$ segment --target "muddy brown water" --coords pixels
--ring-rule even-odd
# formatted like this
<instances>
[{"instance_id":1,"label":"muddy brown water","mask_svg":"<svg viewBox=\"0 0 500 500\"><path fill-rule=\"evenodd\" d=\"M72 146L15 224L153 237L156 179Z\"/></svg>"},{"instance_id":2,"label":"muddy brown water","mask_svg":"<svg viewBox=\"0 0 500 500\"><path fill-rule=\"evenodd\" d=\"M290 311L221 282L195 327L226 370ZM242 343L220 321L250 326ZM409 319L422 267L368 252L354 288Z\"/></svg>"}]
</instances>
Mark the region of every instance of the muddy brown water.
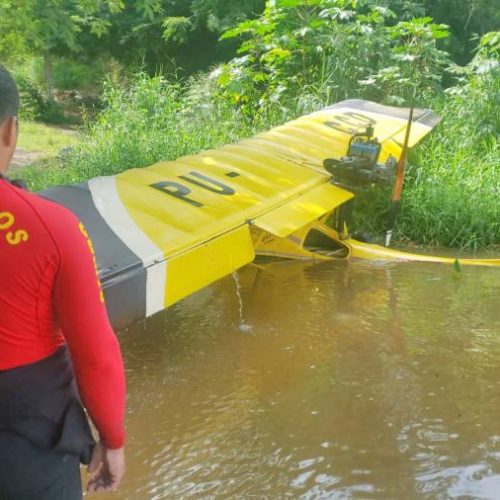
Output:
<instances>
[{"instance_id":1,"label":"muddy brown water","mask_svg":"<svg viewBox=\"0 0 500 500\"><path fill-rule=\"evenodd\" d=\"M249 266L239 273L243 306L243 325L234 281L230 276L147 321L120 333L128 377L128 474L117 499L236 498L373 499L452 498L500 498L500 270L481 268L455 270L450 266L430 264L305 263L283 262L267 265L264 271Z\"/></svg>"}]
</instances>

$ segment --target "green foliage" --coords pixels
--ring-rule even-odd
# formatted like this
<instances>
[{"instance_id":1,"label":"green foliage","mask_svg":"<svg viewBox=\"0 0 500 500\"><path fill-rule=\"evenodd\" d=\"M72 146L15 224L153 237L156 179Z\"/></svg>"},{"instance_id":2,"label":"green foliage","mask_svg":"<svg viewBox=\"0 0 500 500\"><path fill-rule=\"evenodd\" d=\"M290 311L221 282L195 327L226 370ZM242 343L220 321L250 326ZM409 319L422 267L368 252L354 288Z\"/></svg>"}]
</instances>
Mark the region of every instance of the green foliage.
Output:
<instances>
[{"instance_id":1,"label":"green foliage","mask_svg":"<svg viewBox=\"0 0 500 500\"><path fill-rule=\"evenodd\" d=\"M420 244L456 247L472 250L500 243L500 147L500 118L497 111L500 105L500 71L498 45L498 33L491 33L482 38L476 57L468 66L454 70L460 75L459 84L443 96L434 98L432 108L443 117L442 122L426 141L411 154L405 187L402 212L398 222L399 235L402 240ZM382 234L387 214L389 193L374 192L359 199L357 224L364 229L378 235Z\"/></svg>"},{"instance_id":2,"label":"green foliage","mask_svg":"<svg viewBox=\"0 0 500 500\"><path fill-rule=\"evenodd\" d=\"M54 87L60 90L89 89L98 88L105 75L105 71L100 60L95 62L90 68L88 64L75 60L71 61L61 58L54 61L53 73L54 81ZM39 81L42 81L43 70L41 61L39 61L36 70Z\"/></svg>"},{"instance_id":3,"label":"green foliage","mask_svg":"<svg viewBox=\"0 0 500 500\"><path fill-rule=\"evenodd\" d=\"M162 24L164 29L163 33L163 37L167 42L171 40L179 44L183 44L187 42L189 34L193 27L190 19L186 17L180 16L174 17L166 17Z\"/></svg>"},{"instance_id":4,"label":"green foliage","mask_svg":"<svg viewBox=\"0 0 500 500\"><path fill-rule=\"evenodd\" d=\"M135 1L127 0L124 4L124 9L111 15L107 18L112 27L99 41L100 54L109 54L122 63L148 69L152 74L161 68L164 73L182 72L191 73L200 68L206 69L210 62L223 56L225 58L232 56L233 48L231 44L218 44L217 39L219 32L236 22L253 15L262 9L264 0L233 0L229 2L222 0L139 0ZM88 53L95 53L95 40L87 39L84 44Z\"/></svg>"},{"instance_id":5,"label":"green foliage","mask_svg":"<svg viewBox=\"0 0 500 500\"><path fill-rule=\"evenodd\" d=\"M426 15L432 16L437 22L444 23L450 26L452 35L447 44L446 48L450 53L454 61L463 64L469 62L476 44L475 38L496 29L500 26L500 12L498 0L426 0L421 2L426 10Z\"/></svg>"},{"instance_id":6,"label":"green foliage","mask_svg":"<svg viewBox=\"0 0 500 500\"><path fill-rule=\"evenodd\" d=\"M447 53L437 47L437 41L450 35L446 26L432 23L431 18L419 18L392 24L397 15L388 7L370 0L269 0L261 18L244 22L222 34L222 39L244 38L238 51L241 56L222 67L217 76L224 97L241 106L250 114L265 111L267 105L277 102L286 107L305 94L314 96L313 105L326 104L349 97L369 97L384 101L400 103L407 101L417 86L422 96L432 95L440 86L444 67L450 63Z\"/></svg>"},{"instance_id":7,"label":"green foliage","mask_svg":"<svg viewBox=\"0 0 500 500\"><path fill-rule=\"evenodd\" d=\"M110 61L102 60L95 60L91 66L81 60L58 57L53 59L53 79L54 87L59 90L73 90L77 89L89 91L99 90L102 81L106 72L112 72L113 66ZM42 57L28 57L23 64L18 64L14 66L17 74L29 79L39 87L39 89L43 89L45 83L44 66L44 62Z\"/></svg>"},{"instance_id":8,"label":"green foliage","mask_svg":"<svg viewBox=\"0 0 500 500\"><path fill-rule=\"evenodd\" d=\"M46 104L45 98L37 85L30 79L22 75L15 75L16 82L18 86L20 94L20 116L22 119L33 120L40 120L44 112Z\"/></svg>"},{"instance_id":9,"label":"green foliage","mask_svg":"<svg viewBox=\"0 0 500 500\"><path fill-rule=\"evenodd\" d=\"M64 164L40 169L33 167L24 171L23 175L32 189L41 189L47 185L74 183L99 175L109 175L134 167L146 166L161 160L172 160L180 156L233 141L244 135L251 135L256 129L255 125L228 107L205 100L207 96L203 91L204 83L194 79L188 89L175 82L169 82L161 76L151 77L140 73L128 84L112 81L106 82L103 98L106 106L95 121L88 123L84 131L84 142L70 151Z\"/></svg>"},{"instance_id":10,"label":"green foliage","mask_svg":"<svg viewBox=\"0 0 500 500\"><path fill-rule=\"evenodd\" d=\"M107 12L113 13L123 9L123 4L121 0L24 0L20 2L13 0L0 0L0 52L3 57L17 59L20 54L41 51L52 52L56 50L62 50L77 51L80 47L77 35L87 28L94 36L100 36L106 32L109 27L109 23L102 15Z\"/></svg>"},{"instance_id":11,"label":"green foliage","mask_svg":"<svg viewBox=\"0 0 500 500\"><path fill-rule=\"evenodd\" d=\"M413 240L475 249L479 247L500 243L500 206L498 202L500 194L500 118L498 111L500 104L500 93L499 34L491 33L482 38L476 57L464 70L459 86L454 88L449 98L443 99L438 110L443 116L443 123L437 134L433 135L416 156L416 165L409 180L407 200L407 217L402 229ZM410 224L410 218L417 227L426 227L425 234L419 236Z\"/></svg>"},{"instance_id":12,"label":"green foliage","mask_svg":"<svg viewBox=\"0 0 500 500\"><path fill-rule=\"evenodd\" d=\"M50 123L61 123L65 122L64 112L62 106L58 103L52 100L48 100L45 96L37 83L22 74L15 75L20 93L21 102L20 115L22 119L35 120Z\"/></svg>"},{"instance_id":13,"label":"green foliage","mask_svg":"<svg viewBox=\"0 0 500 500\"><path fill-rule=\"evenodd\" d=\"M500 115L498 111L500 107L500 32L491 32L481 37L476 55L472 61L465 67L454 66L450 69L458 76L458 85L447 89L447 93L454 96L453 109L459 118L465 129L464 133L470 146L491 146L497 141L500 134Z\"/></svg>"},{"instance_id":14,"label":"green foliage","mask_svg":"<svg viewBox=\"0 0 500 500\"><path fill-rule=\"evenodd\" d=\"M217 36L240 22L260 15L264 10L266 0L147 0L0 0L0 57L18 60L29 54L39 55L44 51L73 58L76 53L80 59L89 62L100 56L112 56L123 64L146 68L153 73L160 67L169 73L175 68L184 68L189 72L199 69L205 69L215 62L233 57L234 40L217 41ZM340 24L355 20L348 13L354 11L356 16L366 14L372 9L385 16L387 25L427 16L451 26L452 36L441 44L461 64L469 61L474 43L472 38L498 28L500 21L500 11L496 0L369 0L344 1L336 0L308 1L276 0L276 9L295 10L301 15L294 20L289 16L290 30L310 27L314 39L315 25L310 26L308 11L321 8ZM369 29L365 38L359 41L371 44ZM371 68L371 73L379 70L379 66Z\"/></svg>"},{"instance_id":15,"label":"green foliage","mask_svg":"<svg viewBox=\"0 0 500 500\"><path fill-rule=\"evenodd\" d=\"M431 18L425 17L400 22L394 26L388 27L386 31L392 41L390 53L387 65L361 83L377 90L372 98L376 100L399 105L411 102L416 97L419 102L426 102L442 90L442 81L445 68L451 64L448 53L436 47L438 41L449 37L448 26L433 23Z\"/></svg>"},{"instance_id":16,"label":"green foliage","mask_svg":"<svg viewBox=\"0 0 500 500\"><path fill-rule=\"evenodd\" d=\"M81 50L80 36L86 32L94 37L101 37L111 26L105 15L117 12L123 8L123 0L24 0L20 2L13 0L0 0L0 57L18 63L28 56L41 55L44 60L44 69L48 102L53 100L53 58L54 54L68 55ZM49 104L52 111L56 110L57 106L54 102Z\"/></svg>"},{"instance_id":17,"label":"green foliage","mask_svg":"<svg viewBox=\"0 0 500 500\"><path fill-rule=\"evenodd\" d=\"M193 16L199 24L204 25L211 31L217 33L221 33L237 23L243 18L254 15L261 12L264 6L264 0L235 0L228 2L225 0L193 0L191 4L191 9Z\"/></svg>"}]
</instances>

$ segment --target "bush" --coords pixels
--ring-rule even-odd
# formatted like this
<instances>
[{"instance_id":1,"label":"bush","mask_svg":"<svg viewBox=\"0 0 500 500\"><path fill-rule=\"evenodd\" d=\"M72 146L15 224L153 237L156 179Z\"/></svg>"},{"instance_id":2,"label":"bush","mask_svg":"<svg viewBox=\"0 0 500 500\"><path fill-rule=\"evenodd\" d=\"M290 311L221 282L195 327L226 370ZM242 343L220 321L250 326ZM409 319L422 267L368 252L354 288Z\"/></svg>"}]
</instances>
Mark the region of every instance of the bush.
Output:
<instances>
[{"instance_id":1,"label":"bush","mask_svg":"<svg viewBox=\"0 0 500 500\"><path fill-rule=\"evenodd\" d=\"M401 232L413 240L419 242L474 249L500 243L500 149L499 145L500 131L500 73L499 50L481 45L492 38L486 36L482 40L479 52L473 61L464 70L460 85L450 90L449 96L435 101L437 110L444 118L438 130L414 156L414 166L410 171L404 212L400 227Z\"/></svg>"},{"instance_id":2,"label":"bush","mask_svg":"<svg viewBox=\"0 0 500 500\"><path fill-rule=\"evenodd\" d=\"M168 80L161 76L150 77L141 73L129 82L107 81L104 86L103 100L105 108L94 121L87 123L83 130L84 136L83 144L70 152L63 168L59 165L39 170L35 168L26 170L24 176L33 190L41 189L49 185L75 183L100 175L114 174L130 168L150 165L161 160L173 160L183 155L234 141L243 136L252 134L258 127L265 128L267 124L256 124L224 103L211 101L206 94L207 79L193 79L188 86Z\"/></svg>"},{"instance_id":3,"label":"bush","mask_svg":"<svg viewBox=\"0 0 500 500\"><path fill-rule=\"evenodd\" d=\"M65 123L67 120L64 114L64 108L59 102L52 100L48 100L37 83L24 75L15 73L15 77L20 93L20 116L24 119L32 120L56 124Z\"/></svg>"},{"instance_id":4,"label":"bush","mask_svg":"<svg viewBox=\"0 0 500 500\"><path fill-rule=\"evenodd\" d=\"M20 92L20 114L21 118L29 120L36 120L40 119L44 112L46 105L46 101L42 93L38 87L33 81L26 77L15 73L14 75Z\"/></svg>"},{"instance_id":5,"label":"bush","mask_svg":"<svg viewBox=\"0 0 500 500\"><path fill-rule=\"evenodd\" d=\"M110 61L99 60L88 63L70 58L61 58L54 58L53 65L53 85L55 89L62 90L79 90L94 91L100 88L100 84L103 80L105 75L105 66L110 64ZM40 87L44 89L45 85L44 66L42 57L34 57L26 62L23 69L29 78L35 82Z\"/></svg>"},{"instance_id":6,"label":"bush","mask_svg":"<svg viewBox=\"0 0 500 500\"><path fill-rule=\"evenodd\" d=\"M497 111L500 105L500 69L498 48L494 49L493 41L500 39L490 34L482 39L478 53L472 62L465 68L453 68L453 72L460 75L458 85L431 102L433 109L443 117L441 124L410 156L402 208L397 227L400 239L419 244L455 247L471 250L500 244L500 149L498 140L500 136L500 117ZM361 198L357 206L362 211L357 222L364 229L380 235L384 232L390 192L374 192Z\"/></svg>"}]
</instances>

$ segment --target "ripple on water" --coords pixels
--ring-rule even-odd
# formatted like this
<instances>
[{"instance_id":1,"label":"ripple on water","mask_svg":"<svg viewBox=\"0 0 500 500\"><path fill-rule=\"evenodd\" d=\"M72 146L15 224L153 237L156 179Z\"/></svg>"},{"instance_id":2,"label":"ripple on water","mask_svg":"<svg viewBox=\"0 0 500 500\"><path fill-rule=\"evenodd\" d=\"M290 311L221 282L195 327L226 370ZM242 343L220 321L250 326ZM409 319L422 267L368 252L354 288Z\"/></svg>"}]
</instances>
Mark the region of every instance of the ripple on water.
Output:
<instances>
[{"instance_id":1,"label":"ripple on water","mask_svg":"<svg viewBox=\"0 0 500 500\"><path fill-rule=\"evenodd\" d=\"M381 499L446 498L500 498L500 436L491 430L498 430L500 351L499 271L463 270L458 279L444 266L328 263L317 265L295 263L271 266L256 279L239 272L240 297L236 297L234 280L224 280L120 336L127 367L129 392L128 429L128 473L121 498L141 499L214 498L293 498L316 499L371 498Z\"/></svg>"}]
</instances>

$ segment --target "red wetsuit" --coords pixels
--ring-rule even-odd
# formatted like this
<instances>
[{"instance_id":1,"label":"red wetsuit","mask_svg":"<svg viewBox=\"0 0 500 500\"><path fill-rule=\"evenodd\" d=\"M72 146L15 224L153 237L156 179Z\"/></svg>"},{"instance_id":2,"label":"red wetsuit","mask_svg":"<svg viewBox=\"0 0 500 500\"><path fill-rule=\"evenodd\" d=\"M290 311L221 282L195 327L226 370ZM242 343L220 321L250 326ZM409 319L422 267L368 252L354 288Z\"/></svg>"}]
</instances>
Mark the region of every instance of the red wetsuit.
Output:
<instances>
[{"instance_id":1,"label":"red wetsuit","mask_svg":"<svg viewBox=\"0 0 500 500\"><path fill-rule=\"evenodd\" d=\"M66 343L69 348L81 398L107 448L121 448L124 443L125 379L119 344L109 322L100 285L96 275L95 262L92 246L83 226L72 212L61 206L13 186L0 176L0 370L7 370L39 361L51 355Z\"/></svg>"}]
</instances>

